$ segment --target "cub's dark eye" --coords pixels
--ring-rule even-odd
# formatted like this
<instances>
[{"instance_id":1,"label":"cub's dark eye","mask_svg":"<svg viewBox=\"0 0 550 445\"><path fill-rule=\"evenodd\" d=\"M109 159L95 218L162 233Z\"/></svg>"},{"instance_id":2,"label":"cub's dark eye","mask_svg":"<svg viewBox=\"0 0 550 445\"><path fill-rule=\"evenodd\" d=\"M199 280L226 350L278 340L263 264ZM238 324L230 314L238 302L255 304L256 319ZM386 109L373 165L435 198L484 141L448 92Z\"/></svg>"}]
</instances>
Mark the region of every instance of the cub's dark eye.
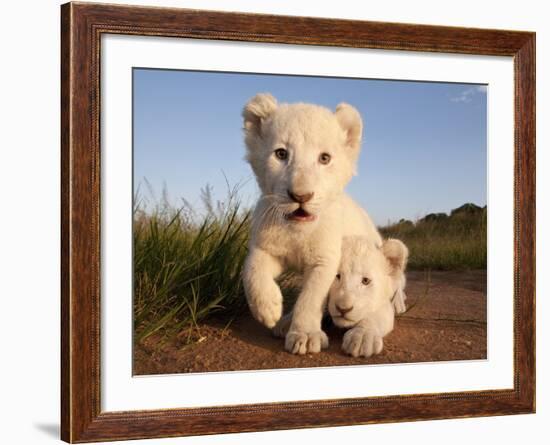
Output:
<instances>
[{"instance_id":1,"label":"cub's dark eye","mask_svg":"<svg viewBox=\"0 0 550 445\"><path fill-rule=\"evenodd\" d=\"M319 161L320 163L325 165L329 163L331 160L331 155L327 153L322 153L319 157Z\"/></svg>"},{"instance_id":2,"label":"cub's dark eye","mask_svg":"<svg viewBox=\"0 0 550 445\"><path fill-rule=\"evenodd\" d=\"M286 160L288 157L288 152L286 149L282 148L279 148L275 150L275 156L280 160Z\"/></svg>"},{"instance_id":3,"label":"cub's dark eye","mask_svg":"<svg viewBox=\"0 0 550 445\"><path fill-rule=\"evenodd\" d=\"M339 274L336 274L336 279L339 280L341 279L341 274L337 273Z\"/></svg>"},{"instance_id":4,"label":"cub's dark eye","mask_svg":"<svg viewBox=\"0 0 550 445\"><path fill-rule=\"evenodd\" d=\"M365 277L363 277L362 282L363 285L368 285L372 282L371 281L369 278Z\"/></svg>"}]
</instances>

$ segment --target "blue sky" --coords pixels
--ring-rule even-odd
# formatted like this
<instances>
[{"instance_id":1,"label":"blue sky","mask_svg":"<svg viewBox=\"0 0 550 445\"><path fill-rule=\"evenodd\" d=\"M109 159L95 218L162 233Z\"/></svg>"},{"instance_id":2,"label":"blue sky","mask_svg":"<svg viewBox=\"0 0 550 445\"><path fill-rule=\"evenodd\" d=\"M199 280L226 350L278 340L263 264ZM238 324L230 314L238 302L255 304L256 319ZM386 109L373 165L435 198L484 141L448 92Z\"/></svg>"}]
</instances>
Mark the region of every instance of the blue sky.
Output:
<instances>
[{"instance_id":1,"label":"blue sky","mask_svg":"<svg viewBox=\"0 0 550 445\"><path fill-rule=\"evenodd\" d=\"M252 205L258 192L250 167L243 159L245 151L243 140L241 110L245 103L258 92L270 92L281 102L311 102L334 109L339 102L348 102L358 109L364 120L364 138L357 174L346 189L369 213L379 226L404 218L415 220L431 212L446 212L466 202L473 202L482 206L486 204L486 107L486 87L478 85L422 82L254 74L138 69L134 69L133 77L134 103L134 186L142 196L148 194L144 179L150 183L158 198L165 186L171 202L177 205L182 197L200 209L200 189L207 184L212 185L215 199L224 199L227 190L226 177L230 184L244 183L240 191L244 201Z\"/></svg>"}]
</instances>

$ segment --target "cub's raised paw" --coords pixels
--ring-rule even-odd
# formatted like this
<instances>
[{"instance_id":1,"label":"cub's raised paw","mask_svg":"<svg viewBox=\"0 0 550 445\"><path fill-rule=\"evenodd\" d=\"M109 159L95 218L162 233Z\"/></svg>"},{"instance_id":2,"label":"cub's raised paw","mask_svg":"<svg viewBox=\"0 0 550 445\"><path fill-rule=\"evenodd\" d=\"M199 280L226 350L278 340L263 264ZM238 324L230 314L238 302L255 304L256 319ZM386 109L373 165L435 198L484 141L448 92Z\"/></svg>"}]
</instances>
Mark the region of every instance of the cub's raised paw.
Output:
<instances>
[{"instance_id":1,"label":"cub's raised paw","mask_svg":"<svg viewBox=\"0 0 550 445\"><path fill-rule=\"evenodd\" d=\"M327 335L321 330L313 332L290 331L286 334L285 343L285 348L289 353L302 355L308 353L317 353L328 347L329 343Z\"/></svg>"},{"instance_id":2,"label":"cub's raised paw","mask_svg":"<svg viewBox=\"0 0 550 445\"><path fill-rule=\"evenodd\" d=\"M281 318L283 309L282 302L274 299L257 302L249 302L249 307L252 313L253 317L265 326L269 328L273 328Z\"/></svg>"},{"instance_id":3,"label":"cub's raised paw","mask_svg":"<svg viewBox=\"0 0 550 445\"><path fill-rule=\"evenodd\" d=\"M358 326L352 329L348 330L344 336L342 346L343 351L354 357L369 357L375 354L379 354L383 348L383 338L377 334L375 330Z\"/></svg>"}]
</instances>

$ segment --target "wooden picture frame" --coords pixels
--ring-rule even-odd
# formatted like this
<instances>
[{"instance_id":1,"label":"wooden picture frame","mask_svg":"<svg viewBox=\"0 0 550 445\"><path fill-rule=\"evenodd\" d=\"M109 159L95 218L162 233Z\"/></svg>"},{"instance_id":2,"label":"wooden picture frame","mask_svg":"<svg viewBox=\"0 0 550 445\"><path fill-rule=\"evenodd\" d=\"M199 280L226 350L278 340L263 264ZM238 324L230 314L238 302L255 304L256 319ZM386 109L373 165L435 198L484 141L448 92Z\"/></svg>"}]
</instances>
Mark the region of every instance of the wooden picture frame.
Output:
<instances>
[{"instance_id":1,"label":"wooden picture frame","mask_svg":"<svg viewBox=\"0 0 550 445\"><path fill-rule=\"evenodd\" d=\"M535 33L524 32L265 15L83 3L68 3L61 6L61 200L62 204L61 285L61 438L69 443L330 426L527 413L535 412ZM102 412L100 402L100 198L100 38L104 33L310 45L507 56L513 56L515 73L514 310L514 389L290 402L124 412Z\"/></svg>"}]
</instances>

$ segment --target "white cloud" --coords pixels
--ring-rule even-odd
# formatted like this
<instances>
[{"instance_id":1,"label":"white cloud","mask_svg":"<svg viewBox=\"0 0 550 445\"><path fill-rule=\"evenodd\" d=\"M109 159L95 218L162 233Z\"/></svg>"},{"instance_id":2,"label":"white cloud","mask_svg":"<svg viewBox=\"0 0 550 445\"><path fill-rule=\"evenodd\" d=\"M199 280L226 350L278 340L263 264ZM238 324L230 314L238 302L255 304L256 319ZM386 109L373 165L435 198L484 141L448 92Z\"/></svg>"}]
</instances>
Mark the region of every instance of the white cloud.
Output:
<instances>
[{"instance_id":1,"label":"white cloud","mask_svg":"<svg viewBox=\"0 0 550 445\"><path fill-rule=\"evenodd\" d=\"M486 94L486 85L479 85L477 86L468 88L464 90L457 95L450 98L451 102L460 103L467 103L471 102L475 94Z\"/></svg>"}]
</instances>

